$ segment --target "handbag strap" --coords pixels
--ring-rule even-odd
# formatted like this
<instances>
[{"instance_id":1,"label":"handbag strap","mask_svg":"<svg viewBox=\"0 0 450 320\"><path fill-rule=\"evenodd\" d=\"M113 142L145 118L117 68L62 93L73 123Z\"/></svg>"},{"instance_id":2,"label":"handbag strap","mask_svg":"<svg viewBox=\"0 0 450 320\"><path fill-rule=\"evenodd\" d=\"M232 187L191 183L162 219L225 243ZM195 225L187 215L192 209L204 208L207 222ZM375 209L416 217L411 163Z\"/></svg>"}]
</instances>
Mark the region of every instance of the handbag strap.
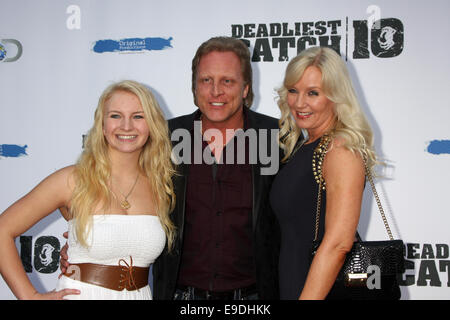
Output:
<instances>
[{"instance_id":1,"label":"handbag strap","mask_svg":"<svg viewBox=\"0 0 450 320\"><path fill-rule=\"evenodd\" d=\"M315 232L314 241L317 241L319 227L320 209L322 197L322 190L326 190L326 184L322 174L322 166L324 159L326 153L329 145L332 140L331 134L326 134L321 137L319 145L314 149L312 164L313 168L313 172L315 179L319 186L318 191L316 212L315 225ZM394 240L392 233L387 220L379 197L373 181L373 177L371 172L368 167L364 156L363 159L365 170L365 175L371 186L372 192L374 196L386 230L388 234L390 240ZM356 236L358 241L362 241L357 231L356 230Z\"/></svg>"}]
</instances>

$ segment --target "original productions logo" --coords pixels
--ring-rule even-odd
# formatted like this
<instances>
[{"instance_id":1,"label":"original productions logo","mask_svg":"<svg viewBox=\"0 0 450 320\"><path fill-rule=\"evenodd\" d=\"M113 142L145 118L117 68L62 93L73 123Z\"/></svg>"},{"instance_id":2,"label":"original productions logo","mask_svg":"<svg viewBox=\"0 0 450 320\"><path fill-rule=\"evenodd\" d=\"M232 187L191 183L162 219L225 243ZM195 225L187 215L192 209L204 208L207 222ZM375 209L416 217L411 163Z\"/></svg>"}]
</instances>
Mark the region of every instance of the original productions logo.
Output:
<instances>
[{"instance_id":1,"label":"original productions logo","mask_svg":"<svg viewBox=\"0 0 450 320\"><path fill-rule=\"evenodd\" d=\"M96 53L116 52L117 53L142 53L146 51L164 50L172 47L171 41L174 39L172 37L166 38L168 39L157 37L149 37L145 38L126 38L118 40L107 39L105 40L99 40L94 43L92 47L92 51Z\"/></svg>"}]
</instances>

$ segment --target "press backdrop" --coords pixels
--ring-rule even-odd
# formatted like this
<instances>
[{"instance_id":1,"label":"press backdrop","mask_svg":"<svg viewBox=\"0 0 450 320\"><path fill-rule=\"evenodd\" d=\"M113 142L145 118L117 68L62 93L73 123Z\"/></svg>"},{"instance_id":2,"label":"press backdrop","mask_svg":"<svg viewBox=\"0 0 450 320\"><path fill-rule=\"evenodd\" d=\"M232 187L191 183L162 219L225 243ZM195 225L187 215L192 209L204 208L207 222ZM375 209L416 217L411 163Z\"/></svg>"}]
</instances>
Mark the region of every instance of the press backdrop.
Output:
<instances>
[{"instance_id":1,"label":"press backdrop","mask_svg":"<svg viewBox=\"0 0 450 320\"><path fill-rule=\"evenodd\" d=\"M339 52L348 65L358 96L374 130L377 151L388 164L382 171L385 178L376 182L395 237L403 239L406 245L407 270L402 280L403 299L450 299L449 231L450 129L450 109L448 95L450 84L448 50L450 2L446 0L382 1L349 0L343 1L319 0L314 1L284 0L279 1L241 0L220 1L202 0L183 1L51 0L1 0L0 7L0 212L28 192L45 177L60 168L74 163L82 150L82 138L92 124L97 100L103 89L113 81L130 78L142 82L153 90L167 118L195 111L191 91L191 60L198 46L212 36L222 35L242 38L250 47L253 62L255 99L252 109L275 117L279 116L275 91L280 84L288 61L303 49L313 45L331 46ZM23 263L34 285L40 290L53 290L58 275L59 250L66 241L61 235L66 229L66 221L55 211L16 240ZM383 239L387 236L370 192L366 191L359 231L368 240ZM0 299L15 299L4 282L0 278Z\"/></svg>"}]
</instances>

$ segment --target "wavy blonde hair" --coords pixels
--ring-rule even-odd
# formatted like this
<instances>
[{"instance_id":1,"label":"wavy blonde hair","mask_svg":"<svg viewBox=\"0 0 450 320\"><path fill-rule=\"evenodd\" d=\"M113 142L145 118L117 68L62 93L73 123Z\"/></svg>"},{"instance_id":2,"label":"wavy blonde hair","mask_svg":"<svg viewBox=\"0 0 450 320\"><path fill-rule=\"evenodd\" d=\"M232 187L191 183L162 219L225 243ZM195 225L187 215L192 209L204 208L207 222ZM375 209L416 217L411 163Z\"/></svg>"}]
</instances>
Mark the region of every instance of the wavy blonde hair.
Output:
<instances>
[{"instance_id":1,"label":"wavy blonde hair","mask_svg":"<svg viewBox=\"0 0 450 320\"><path fill-rule=\"evenodd\" d=\"M301 128L297 127L295 121L292 116L287 101L288 90L294 86L300 79L307 68L313 66L319 68L322 74L322 89L329 100L334 103L335 124L331 131L334 137L341 137L344 142L343 145L353 152L359 152L365 160L370 171L377 162L373 146L373 135L372 130L361 108L356 96L346 65L339 55L332 49L324 47L313 47L303 51L288 63L283 84L278 90L278 105L281 111L281 117L279 121L280 131L280 144L285 153L285 157L281 161L286 162L293 153L296 146L297 141L301 134Z\"/></svg>"},{"instance_id":2,"label":"wavy blonde hair","mask_svg":"<svg viewBox=\"0 0 450 320\"><path fill-rule=\"evenodd\" d=\"M111 167L108 152L108 145L103 133L103 120L105 112L105 104L116 91L125 91L134 94L139 98L149 130L149 137L140 154L138 163L142 174L146 176L153 194L152 195L156 202L156 210L167 237L169 248L172 248L175 231L175 227L169 216L175 206L175 197L172 178L175 172L171 159L171 143L169 139L168 126L163 114L155 98L148 88L137 82L129 80L125 80L112 84L106 88L99 99L98 105L95 112L94 123L87 136L84 150L77 162L74 169L75 186L71 201L70 208L72 218L76 218L75 230L78 241L83 245L87 246L86 238L92 227L92 214L98 204L103 203L104 210L110 202L113 196L108 186L111 174Z\"/></svg>"}]
</instances>

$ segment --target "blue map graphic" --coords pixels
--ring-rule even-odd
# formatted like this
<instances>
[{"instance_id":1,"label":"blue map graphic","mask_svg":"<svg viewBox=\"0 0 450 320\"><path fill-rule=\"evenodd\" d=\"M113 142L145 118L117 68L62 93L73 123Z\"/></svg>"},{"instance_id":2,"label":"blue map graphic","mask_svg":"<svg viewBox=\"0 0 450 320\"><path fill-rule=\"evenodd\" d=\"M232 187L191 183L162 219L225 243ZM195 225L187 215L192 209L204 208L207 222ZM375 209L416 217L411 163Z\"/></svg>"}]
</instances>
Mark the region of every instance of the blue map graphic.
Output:
<instances>
[{"instance_id":1,"label":"blue map graphic","mask_svg":"<svg viewBox=\"0 0 450 320\"><path fill-rule=\"evenodd\" d=\"M17 157L29 155L26 152L27 145L22 146L10 144L1 144L0 147L0 157Z\"/></svg>"},{"instance_id":2,"label":"blue map graphic","mask_svg":"<svg viewBox=\"0 0 450 320\"><path fill-rule=\"evenodd\" d=\"M433 140L428 144L427 151L427 152L437 155L444 154L450 154L450 140Z\"/></svg>"},{"instance_id":3,"label":"blue map graphic","mask_svg":"<svg viewBox=\"0 0 450 320\"><path fill-rule=\"evenodd\" d=\"M138 51L142 51L163 50L168 48L172 48L171 41L174 38L170 37L166 39L158 37L154 37L152 38L132 38L117 40L100 40L96 41L93 47L93 51L97 53L112 52Z\"/></svg>"}]
</instances>

